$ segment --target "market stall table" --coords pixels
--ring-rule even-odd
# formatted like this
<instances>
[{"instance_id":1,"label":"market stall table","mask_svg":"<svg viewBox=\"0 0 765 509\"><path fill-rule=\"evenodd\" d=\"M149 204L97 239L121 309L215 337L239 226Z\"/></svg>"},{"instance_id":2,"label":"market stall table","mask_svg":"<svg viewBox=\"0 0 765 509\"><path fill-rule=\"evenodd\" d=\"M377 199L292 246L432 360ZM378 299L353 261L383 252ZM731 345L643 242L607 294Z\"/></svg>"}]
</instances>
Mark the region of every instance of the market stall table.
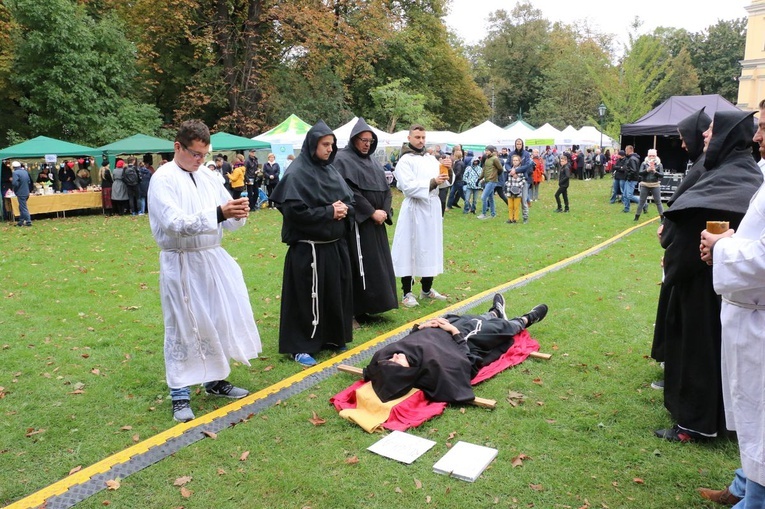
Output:
<instances>
[{"instance_id":1,"label":"market stall table","mask_svg":"<svg viewBox=\"0 0 765 509\"><path fill-rule=\"evenodd\" d=\"M62 212L65 218L67 211L94 208L102 208L102 195L100 191L93 192L79 192L63 193L48 195L31 195L27 202L30 215ZM14 218L20 215L17 197L5 198L6 202L6 209L12 211Z\"/></svg>"}]
</instances>

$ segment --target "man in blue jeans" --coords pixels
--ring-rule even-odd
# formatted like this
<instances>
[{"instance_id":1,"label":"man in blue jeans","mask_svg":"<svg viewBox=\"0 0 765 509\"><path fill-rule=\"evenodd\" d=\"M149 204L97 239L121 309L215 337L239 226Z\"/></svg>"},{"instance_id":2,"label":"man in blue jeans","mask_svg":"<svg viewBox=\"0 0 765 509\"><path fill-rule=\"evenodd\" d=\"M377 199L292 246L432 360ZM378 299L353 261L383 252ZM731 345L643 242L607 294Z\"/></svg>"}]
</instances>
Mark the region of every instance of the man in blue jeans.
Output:
<instances>
[{"instance_id":1,"label":"man in blue jeans","mask_svg":"<svg viewBox=\"0 0 765 509\"><path fill-rule=\"evenodd\" d=\"M633 194L639 180L640 157L634 152L634 148L630 145L626 145L625 150L626 156L624 166L625 174L622 191L622 200L624 207L623 213L630 213L630 206L632 202L639 203L639 198Z\"/></svg>"},{"instance_id":2,"label":"man in blue jeans","mask_svg":"<svg viewBox=\"0 0 765 509\"><path fill-rule=\"evenodd\" d=\"M20 211L19 220L16 226L32 226L31 217L28 210L27 203L30 194L31 178L27 170L23 167L19 161L12 161L12 167L13 171L12 178L12 189L17 198Z\"/></svg>"},{"instance_id":3,"label":"man in blue jeans","mask_svg":"<svg viewBox=\"0 0 765 509\"><path fill-rule=\"evenodd\" d=\"M494 199L494 190L498 184L498 178L503 170L502 165L497 155L497 151L496 147L492 145L488 145L485 149L486 158L481 178L484 183L484 189L482 195L482 214L478 216L478 219L494 218L496 214ZM485 214L490 210L491 216Z\"/></svg>"}]
</instances>

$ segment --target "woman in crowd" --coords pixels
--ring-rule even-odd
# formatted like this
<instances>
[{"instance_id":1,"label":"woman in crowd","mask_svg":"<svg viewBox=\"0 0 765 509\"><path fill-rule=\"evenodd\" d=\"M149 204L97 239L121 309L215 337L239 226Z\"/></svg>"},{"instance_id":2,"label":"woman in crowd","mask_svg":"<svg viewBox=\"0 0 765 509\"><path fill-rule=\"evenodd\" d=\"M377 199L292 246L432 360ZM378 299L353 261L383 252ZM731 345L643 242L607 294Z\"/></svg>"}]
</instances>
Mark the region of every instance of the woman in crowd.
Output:
<instances>
[{"instance_id":1,"label":"woman in crowd","mask_svg":"<svg viewBox=\"0 0 765 509\"><path fill-rule=\"evenodd\" d=\"M90 176L90 172L86 169L83 168L78 171L75 180L75 185L78 190L82 190L86 189L90 185L92 181Z\"/></svg>"},{"instance_id":2,"label":"woman in crowd","mask_svg":"<svg viewBox=\"0 0 765 509\"><path fill-rule=\"evenodd\" d=\"M232 172L228 175L232 191L232 195L234 199L239 199L245 188L244 176L245 174L245 167L244 156L241 154L237 154L232 168Z\"/></svg>"},{"instance_id":3,"label":"woman in crowd","mask_svg":"<svg viewBox=\"0 0 765 509\"><path fill-rule=\"evenodd\" d=\"M149 167L144 162L140 162L138 171L140 180L139 185L140 190L139 197L139 209L138 214L142 215L147 212L147 199L149 186L152 173Z\"/></svg>"},{"instance_id":4,"label":"woman in crowd","mask_svg":"<svg viewBox=\"0 0 765 509\"><path fill-rule=\"evenodd\" d=\"M46 183L52 186L54 183L54 179L52 174L46 164L41 170L35 182L45 185Z\"/></svg>"},{"instance_id":5,"label":"woman in crowd","mask_svg":"<svg viewBox=\"0 0 765 509\"><path fill-rule=\"evenodd\" d=\"M128 199L129 199L127 186L123 181L125 162L122 160L117 160L115 169L112 174L113 180L113 185L111 195L111 199L114 209L118 215L123 215L127 209L129 211Z\"/></svg>"},{"instance_id":6,"label":"woman in crowd","mask_svg":"<svg viewBox=\"0 0 765 509\"><path fill-rule=\"evenodd\" d=\"M105 214L110 216L113 215L112 190L113 180L112 174L109 168L108 162L106 162L99 170L99 177L101 188L102 200L102 204Z\"/></svg>"},{"instance_id":7,"label":"woman in crowd","mask_svg":"<svg viewBox=\"0 0 765 509\"><path fill-rule=\"evenodd\" d=\"M661 200L661 181L664 175L663 166L660 159L658 158L656 149L648 149L648 155L641 165L639 175L641 179L640 186L640 199L634 220L638 222L641 212L647 213L648 208L647 197L650 192L659 214L662 220L664 212Z\"/></svg>"},{"instance_id":8,"label":"woman in crowd","mask_svg":"<svg viewBox=\"0 0 765 509\"><path fill-rule=\"evenodd\" d=\"M59 179L61 186L61 193L67 193L76 189L75 182L76 176L73 170L74 163L70 161L65 161L61 166L59 173Z\"/></svg>"},{"instance_id":9,"label":"woman in crowd","mask_svg":"<svg viewBox=\"0 0 765 509\"><path fill-rule=\"evenodd\" d=\"M267 189L267 193L269 197L268 204L269 208L275 208L275 204L271 199L271 195L273 190L279 182L280 178L280 172L281 172L279 164L275 162L275 155L269 152L267 162L263 166L263 174Z\"/></svg>"}]
</instances>

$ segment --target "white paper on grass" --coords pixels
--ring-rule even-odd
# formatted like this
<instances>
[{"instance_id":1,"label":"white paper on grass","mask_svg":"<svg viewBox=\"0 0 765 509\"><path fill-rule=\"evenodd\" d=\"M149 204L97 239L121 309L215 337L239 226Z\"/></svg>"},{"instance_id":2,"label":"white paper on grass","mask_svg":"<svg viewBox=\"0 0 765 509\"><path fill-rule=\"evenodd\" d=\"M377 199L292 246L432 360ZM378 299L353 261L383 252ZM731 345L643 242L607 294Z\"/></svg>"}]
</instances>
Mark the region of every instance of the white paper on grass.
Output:
<instances>
[{"instance_id":1,"label":"white paper on grass","mask_svg":"<svg viewBox=\"0 0 765 509\"><path fill-rule=\"evenodd\" d=\"M461 441L458 441L433 467L434 472L447 475L470 482L474 482L488 466L498 456L498 450L493 448L473 444Z\"/></svg>"},{"instance_id":2,"label":"white paper on grass","mask_svg":"<svg viewBox=\"0 0 765 509\"><path fill-rule=\"evenodd\" d=\"M398 431L393 431L389 434L367 448L370 451L385 457L399 461L406 464L410 464L434 446L437 442Z\"/></svg>"}]
</instances>

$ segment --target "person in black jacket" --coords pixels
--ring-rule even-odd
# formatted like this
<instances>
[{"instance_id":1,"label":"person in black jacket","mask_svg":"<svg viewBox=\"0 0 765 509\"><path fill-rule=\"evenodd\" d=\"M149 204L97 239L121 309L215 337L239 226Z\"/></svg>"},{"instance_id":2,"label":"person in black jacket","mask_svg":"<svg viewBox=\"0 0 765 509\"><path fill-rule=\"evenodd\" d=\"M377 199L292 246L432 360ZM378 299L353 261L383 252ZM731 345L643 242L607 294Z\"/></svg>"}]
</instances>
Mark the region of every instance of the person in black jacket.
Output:
<instances>
[{"instance_id":1,"label":"person in black jacket","mask_svg":"<svg viewBox=\"0 0 765 509\"><path fill-rule=\"evenodd\" d=\"M465 169L465 163L463 159L463 154L461 150L455 149L452 155L453 164L452 165L452 171L454 175L454 182L452 185L447 204L446 209L449 210L456 207L460 207L458 203L460 199L464 199L464 182L463 177Z\"/></svg>"},{"instance_id":2,"label":"person in black jacket","mask_svg":"<svg viewBox=\"0 0 765 509\"><path fill-rule=\"evenodd\" d=\"M555 194L555 199L557 204L557 208L555 212L569 212L568 188L571 175L571 169L568 163L568 157L565 153L560 156L559 183L559 187ZM565 210L561 208L561 204L560 197L562 194L565 205Z\"/></svg>"},{"instance_id":3,"label":"person in black jacket","mask_svg":"<svg viewBox=\"0 0 765 509\"><path fill-rule=\"evenodd\" d=\"M254 149L250 149L248 158L245 162L245 182L249 200L249 206L251 211L257 211L258 191L262 183L262 174L259 176L259 163Z\"/></svg>"},{"instance_id":4,"label":"person in black jacket","mask_svg":"<svg viewBox=\"0 0 765 509\"><path fill-rule=\"evenodd\" d=\"M622 196L622 202L624 206L623 212L629 214L631 203L639 203L638 197L634 195L635 188L639 181L640 157L634 151L633 145L626 145L625 150L626 156L624 166L625 173Z\"/></svg>"},{"instance_id":5,"label":"person in black jacket","mask_svg":"<svg viewBox=\"0 0 765 509\"><path fill-rule=\"evenodd\" d=\"M275 208L275 204L271 199L272 192L280 180L280 174L281 172L279 164L275 162L275 154L269 153L267 162L263 166L263 178L266 184L269 199L268 204L269 208Z\"/></svg>"},{"instance_id":6,"label":"person in black jacket","mask_svg":"<svg viewBox=\"0 0 765 509\"><path fill-rule=\"evenodd\" d=\"M649 149L646 160L642 163L639 174L640 180L640 199L634 220L638 221L640 217L641 211L646 214L648 209L647 198L650 191L660 216L663 220L663 207L661 201L661 181L664 175L663 165L657 155L656 149Z\"/></svg>"}]
</instances>

